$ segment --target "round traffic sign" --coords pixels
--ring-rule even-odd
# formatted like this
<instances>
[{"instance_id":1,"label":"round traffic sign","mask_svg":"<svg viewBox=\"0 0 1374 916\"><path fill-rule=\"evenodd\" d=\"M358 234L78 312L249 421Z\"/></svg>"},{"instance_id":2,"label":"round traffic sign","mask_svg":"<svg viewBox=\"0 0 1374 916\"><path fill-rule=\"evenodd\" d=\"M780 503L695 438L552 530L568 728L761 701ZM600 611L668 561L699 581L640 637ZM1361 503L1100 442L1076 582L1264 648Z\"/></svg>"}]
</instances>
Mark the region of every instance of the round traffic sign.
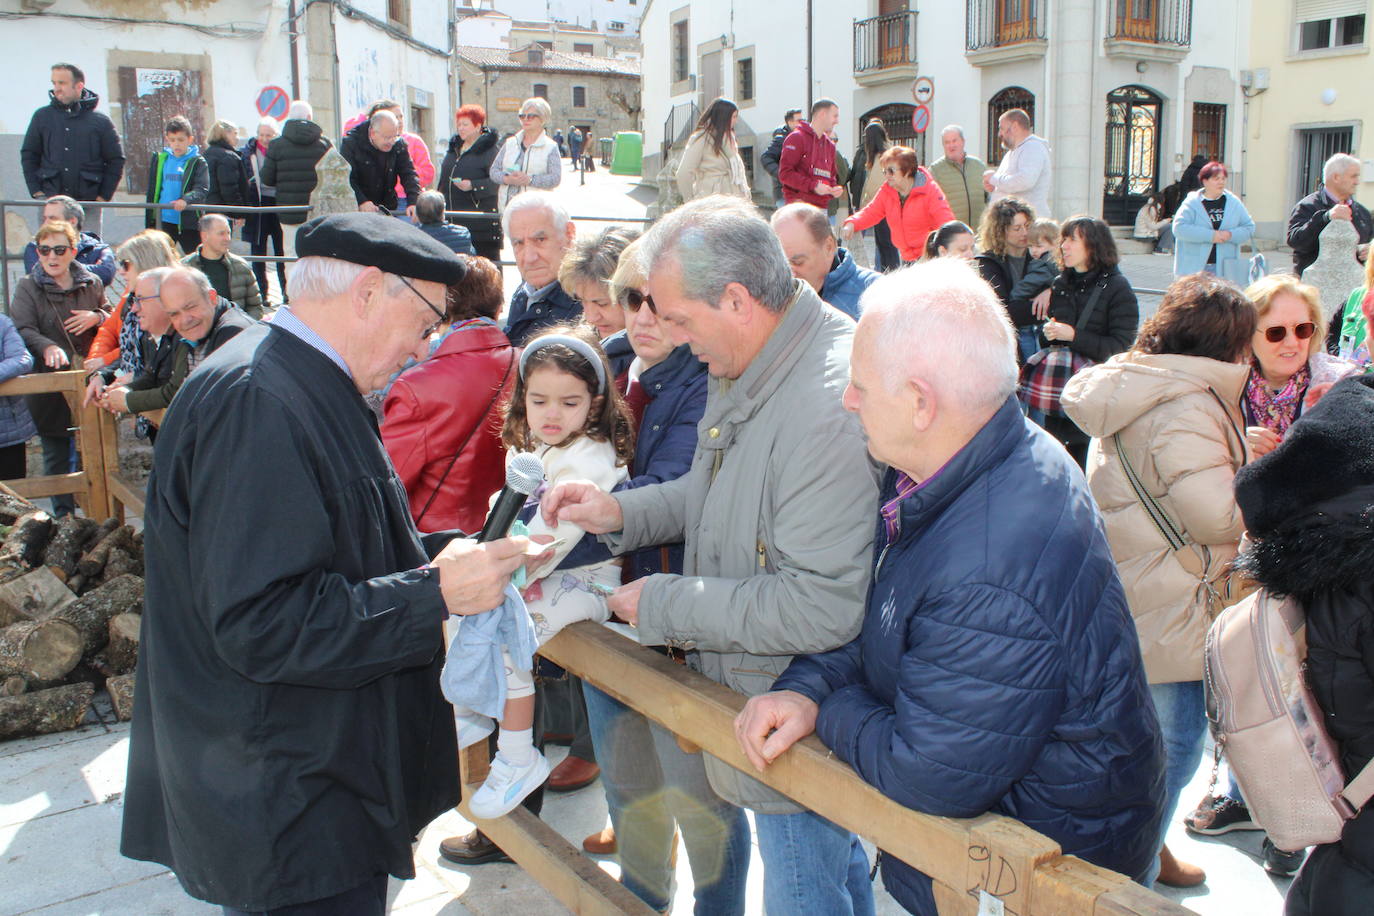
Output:
<instances>
[{"instance_id":1,"label":"round traffic sign","mask_svg":"<svg viewBox=\"0 0 1374 916\"><path fill-rule=\"evenodd\" d=\"M929 128L931 120L931 113L929 107L925 105L919 105L914 108L912 115L912 128L918 134L923 133Z\"/></svg>"},{"instance_id":2,"label":"round traffic sign","mask_svg":"<svg viewBox=\"0 0 1374 916\"><path fill-rule=\"evenodd\" d=\"M927 76L922 76L914 80L912 86L912 93L916 102L923 105L929 103L933 97L934 91L933 80Z\"/></svg>"},{"instance_id":3,"label":"round traffic sign","mask_svg":"<svg viewBox=\"0 0 1374 916\"><path fill-rule=\"evenodd\" d=\"M289 97L282 87L268 85L264 87L257 96L256 107L260 115L273 117L278 120L284 120L289 110Z\"/></svg>"}]
</instances>

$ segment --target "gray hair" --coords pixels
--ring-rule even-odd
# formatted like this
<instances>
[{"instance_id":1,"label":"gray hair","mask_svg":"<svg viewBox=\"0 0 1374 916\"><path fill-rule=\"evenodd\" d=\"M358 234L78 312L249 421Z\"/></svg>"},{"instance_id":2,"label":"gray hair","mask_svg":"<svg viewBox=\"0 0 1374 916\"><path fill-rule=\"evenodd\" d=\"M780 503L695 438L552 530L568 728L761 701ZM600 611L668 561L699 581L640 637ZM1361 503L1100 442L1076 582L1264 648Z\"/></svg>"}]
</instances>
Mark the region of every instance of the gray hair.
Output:
<instances>
[{"instance_id":1,"label":"gray hair","mask_svg":"<svg viewBox=\"0 0 1374 916\"><path fill-rule=\"evenodd\" d=\"M380 109L372 115L369 121L369 130L374 130L378 129L382 126L388 124L395 126L398 132L400 131L400 123L396 116L391 110L385 109Z\"/></svg>"},{"instance_id":2,"label":"gray hair","mask_svg":"<svg viewBox=\"0 0 1374 916\"><path fill-rule=\"evenodd\" d=\"M512 199L507 205L502 217L504 233L509 235L511 220L514 214L527 210L540 209L548 212L558 234L564 233L571 219L570 215L557 198L548 193L536 191L525 191Z\"/></svg>"},{"instance_id":3,"label":"gray hair","mask_svg":"<svg viewBox=\"0 0 1374 916\"><path fill-rule=\"evenodd\" d=\"M443 222L446 202L442 193L434 190L426 190L421 193L415 202L416 208L416 216L421 224L437 224Z\"/></svg>"},{"instance_id":4,"label":"gray hair","mask_svg":"<svg viewBox=\"0 0 1374 916\"><path fill-rule=\"evenodd\" d=\"M775 227L787 220L798 220L816 243L821 244L828 239L834 239L834 234L826 211L808 203L798 201L784 206L775 211L770 219L770 226Z\"/></svg>"},{"instance_id":5,"label":"gray hair","mask_svg":"<svg viewBox=\"0 0 1374 916\"><path fill-rule=\"evenodd\" d=\"M228 217L219 213L207 213L200 217L198 224L199 231L204 232L208 231L217 221L223 221L226 226L232 228L232 225Z\"/></svg>"},{"instance_id":6,"label":"gray hair","mask_svg":"<svg viewBox=\"0 0 1374 916\"><path fill-rule=\"evenodd\" d=\"M940 134L941 138L950 133L957 133L961 139L966 139L965 132L961 125L955 124L950 124L941 129Z\"/></svg>"},{"instance_id":7,"label":"gray hair","mask_svg":"<svg viewBox=\"0 0 1374 916\"><path fill-rule=\"evenodd\" d=\"M167 276L177 268L170 266L159 266L140 272L137 283L147 281L151 282L153 288L152 297L159 297L161 293L161 288Z\"/></svg>"},{"instance_id":8,"label":"gray hair","mask_svg":"<svg viewBox=\"0 0 1374 916\"><path fill-rule=\"evenodd\" d=\"M875 336L878 363L888 391L895 391L910 378L919 378L937 392L939 401L972 414L994 410L1015 391L1018 375L1014 332L1006 312L993 290L972 268L958 259L936 258L885 275L870 286L861 298L862 322L881 322L880 333Z\"/></svg>"},{"instance_id":9,"label":"gray hair","mask_svg":"<svg viewBox=\"0 0 1374 916\"><path fill-rule=\"evenodd\" d=\"M310 104L303 100L298 99L291 102L288 112L288 119L295 120L313 120L313 110Z\"/></svg>"},{"instance_id":10,"label":"gray hair","mask_svg":"<svg viewBox=\"0 0 1374 916\"><path fill-rule=\"evenodd\" d=\"M687 203L661 218L644 236L639 253L641 270L652 277L663 262L671 258L680 266L683 293L686 298L718 307L729 283L740 283L754 299L773 312L780 312L793 297L795 283L780 242L754 206L738 198L714 195Z\"/></svg>"},{"instance_id":11,"label":"gray hair","mask_svg":"<svg viewBox=\"0 0 1374 916\"><path fill-rule=\"evenodd\" d=\"M1328 182L1335 176L1353 167L1360 167L1360 160L1354 156L1346 153L1336 153L1325 162L1323 169L1323 182Z\"/></svg>"},{"instance_id":12,"label":"gray hair","mask_svg":"<svg viewBox=\"0 0 1374 916\"><path fill-rule=\"evenodd\" d=\"M345 294L354 281L366 270L365 266L334 258L315 256L301 257L294 265L287 282L287 298L291 300L327 300Z\"/></svg>"},{"instance_id":13,"label":"gray hair","mask_svg":"<svg viewBox=\"0 0 1374 916\"><path fill-rule=\"evenodd\" d=\"M84 221L85 212L84 207L72 197L65 195L54 195L46 200L44 206L55 203L63 207L63 219L74 223L79 231Z\"/></svg>"},{"instance_id":14,"label":"gray hair","mask_svg":"<svg viewBox=\"0 0 1374 916\"><path fill-rule=\"evenodd\" d=\"M281 132L280 126L277 120L270 116L263 116L258 123L258 130L265 126L271 129L274 136L279 136Z\"/></svg>"},{"instance_id":15,"label":"gray hair","mask_svg":"<svg viewBox=\"0 0 1374 916\"><path fill-rule=\"evenodd\" d=\"M552 112L551 107L547 100L536 96L525 100L520 107L520 111L523 112L529 108L534 108L536 112L546 125L552 118Z\"/></svg>"}]
</instances>

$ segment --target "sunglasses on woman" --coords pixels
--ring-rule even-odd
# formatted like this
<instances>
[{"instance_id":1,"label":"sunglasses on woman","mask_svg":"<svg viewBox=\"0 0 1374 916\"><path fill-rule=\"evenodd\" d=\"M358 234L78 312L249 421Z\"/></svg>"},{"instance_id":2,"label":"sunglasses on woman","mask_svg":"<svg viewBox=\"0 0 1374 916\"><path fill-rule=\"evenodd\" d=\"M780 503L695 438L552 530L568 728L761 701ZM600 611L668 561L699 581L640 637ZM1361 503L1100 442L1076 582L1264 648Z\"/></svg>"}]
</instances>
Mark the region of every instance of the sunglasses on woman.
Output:
<instances>
[{"instance_id":1,"label":"sunglasses on woman","mask_svg":"<svg viewBox=\"0 0 1374 916\"><path fill-rule=\"evenodd\" d=\"M1280 343L1286 338L1290 327L1284 326L1273 326L1262 330L1265 338L1269 343ZM1316 328L1314 322L1304 322L1290 328L1296 337L1299 341L1309 339L1315 334Z\"/></svg>"},{"instance_id":2,"label":"sunglasses on woman","mask_svg":"<svg viewBox=\"0 0 1374 916\"><path fill-rule=\"evenodd\" d=\"M64 245L51 246L43 245L36 246L37 254L45 257L51 255L64 256L68 251L72 250L72 246Z\"/></svg>"},{"instance_id":3,"label":"sunglasses on woman","mask_svg":"<svg viewBox=\"0 0 1374 916\"><path fill-rule=\"evenodd\" d=\"M657 310L655 305L651 296L643 293L636 289L629 289L623 295L623 301L625 306L632 312L637 312L641 306L647 304L652 314L657 315Z\"/></svg>"}]
</instances>

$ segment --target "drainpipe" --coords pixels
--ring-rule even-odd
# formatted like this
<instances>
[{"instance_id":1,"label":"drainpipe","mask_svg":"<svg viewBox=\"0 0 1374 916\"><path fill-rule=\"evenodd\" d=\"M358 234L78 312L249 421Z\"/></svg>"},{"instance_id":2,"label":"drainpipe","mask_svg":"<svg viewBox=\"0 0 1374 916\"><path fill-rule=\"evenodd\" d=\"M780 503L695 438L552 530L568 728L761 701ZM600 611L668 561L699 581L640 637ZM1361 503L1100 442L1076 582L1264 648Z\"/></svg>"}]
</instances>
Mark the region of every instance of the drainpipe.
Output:
<instances>
[{"instance_id":1,"label":"drainpipe","mask_svg":"<svg viewBox=\"0 0 1374 916\"><path fill-rule=\"evenodd\" d=\"M298 53L298 30L296 0L288 0L288 32L291 84L292 100L302 98Z\"/></svg>"},{"instance_id":2,"label":"drainpipe","mask_svg":"<svg viewBox=\"0 0 1374 916\"><path fill-rule=\"evenodd\" d=\"M807 115L808 119L811 106L814 101L813 49L813 0L807 0L806 7L806 53Z\"/></svg>"}]
</instances>

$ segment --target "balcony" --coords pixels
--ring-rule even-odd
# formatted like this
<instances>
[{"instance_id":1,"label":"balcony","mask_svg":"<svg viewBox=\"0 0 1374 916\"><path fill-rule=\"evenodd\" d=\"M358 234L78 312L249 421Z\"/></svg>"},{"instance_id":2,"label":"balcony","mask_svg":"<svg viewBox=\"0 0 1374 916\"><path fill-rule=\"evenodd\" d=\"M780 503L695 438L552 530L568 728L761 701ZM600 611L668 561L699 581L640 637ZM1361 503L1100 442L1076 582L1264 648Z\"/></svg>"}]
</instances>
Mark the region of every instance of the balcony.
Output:
<instances>
[{"instance_id":1,"label":"balcony","mask_svg":"<svg viewBox=\"0 0 1374 916\"><path fill-rule=\"evenodd\" d=\"M910 10L856 21L853 25L854 47L854 78L860 85L869 86L892 82L909 81L917 77L916 42L916 11Z\"/></svg>"},{"instance_id":2,"label":"balcony","mask_svg":"<svg viewBox=\"0 0 1374 916\"><path fill-rule=\"evenodd\" d=\"M1044 0L968 0L966 11L966 59L977 67L1023 60L1043 59L1047 48Z\"/></svg>"},{"instance_id":3,"label":"balcony","mask_svg":"<svg viewBox=\"0 0 1374 916\"><path fill-rule=\"evenodd\" d=\"M1115 0L1109 6L1109 21L1103 50L1106 56L1165 62L1178 62L1190 51L1192 0Z\"/></svg>"}]
</instances>

